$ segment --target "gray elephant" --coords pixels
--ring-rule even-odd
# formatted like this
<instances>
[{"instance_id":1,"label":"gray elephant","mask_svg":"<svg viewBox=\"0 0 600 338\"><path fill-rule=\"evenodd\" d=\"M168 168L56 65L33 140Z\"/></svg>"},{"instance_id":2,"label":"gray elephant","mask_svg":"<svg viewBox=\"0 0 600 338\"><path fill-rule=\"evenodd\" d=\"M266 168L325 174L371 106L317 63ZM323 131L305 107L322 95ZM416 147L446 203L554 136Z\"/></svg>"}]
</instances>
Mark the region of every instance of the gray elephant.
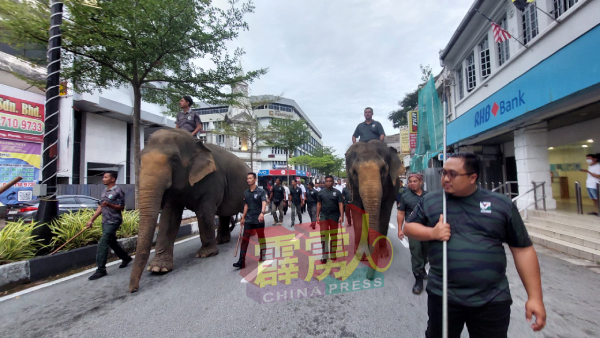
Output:
<instances>
[{"instance_id":1,"label":"gray elephant","mask_svg":"<svg viewBox=\"0 0 600 338\"><path fill-rule=\"evenodd\" d=\"M354 229L355 247L358 247L362 229L361 224L362 214L357 209L363 210L369 214L369 228L382 235L387 235L391 213L399 187L399 176L403 171L401 167L401 162L395 149L378 140L372 140L368 142L358 142L352 145L346 152L346 167L351 198L351 204L357 208L352 208L352 225ZM379 243L378 258L385 258L389 256L388 246L385 240L380 240ZM369 244L373 244L373 238L369 238Z\"/></svg>"},{"instance_id":2,"label":"gray elephant","mask_svg":"<svg viewBox=\"0 0 600 338\"><path fill-rule=\"evenodd\" d=\"M247 189L246 175L250 170L242 160L219 146L198 142L187 132L180 130L160 130L151 135L141 155L139 194L140 227L137 243L136 255L130 279L129 292L138 291L141 276L149 257L159 211L161 214L154 259L148 264L148 270L155 272L167 272L173 269L173 247L181 221L184 208L194 211L197 217L202 246L198 251L196 257L208 257L218 254L217 244L226 243L231 239L229 226L231 217L243 211L243 192ZM220 216L216 239L214 231L214 215Z\"/></svg>"}]
</instances>

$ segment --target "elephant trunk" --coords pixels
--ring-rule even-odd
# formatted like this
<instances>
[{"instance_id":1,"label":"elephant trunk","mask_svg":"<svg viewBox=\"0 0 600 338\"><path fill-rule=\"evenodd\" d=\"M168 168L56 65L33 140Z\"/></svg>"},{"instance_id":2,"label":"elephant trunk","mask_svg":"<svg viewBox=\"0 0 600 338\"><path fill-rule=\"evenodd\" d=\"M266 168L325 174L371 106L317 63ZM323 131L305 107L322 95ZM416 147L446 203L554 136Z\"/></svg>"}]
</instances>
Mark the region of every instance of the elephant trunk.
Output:
<instances>
[{"instance_id":1,"label":"elephant trunk","mask_svg":"<svg viewBox=\"0 0 600 338\"><path fill-rule=\"evenodd\" d=\"M359 179L358 180L359 192L365 212L369 213L369 228L374 230L379 231L379 219L383 192L382 185L379 173L379 166L373 163L368 163L363 165L362 165L358 172Z\"/></svg>"},{"instance_id":2,"label":"elephant trunk","mask_svg":"<svg viewBox=\"0 0 600 338\"><path fill-rule=\"evenodd\" d=\"M141 276L148 261L156 227L162 200L164 193L172 184L172 171L168 159L165 155L155 152L151 152L143 155L141 159L141 165L139 194L140 198L139 204L140 221L135 260L133 266L130 278L129 292L134 292L138 290Z\"/></svg>"}]
</instances>

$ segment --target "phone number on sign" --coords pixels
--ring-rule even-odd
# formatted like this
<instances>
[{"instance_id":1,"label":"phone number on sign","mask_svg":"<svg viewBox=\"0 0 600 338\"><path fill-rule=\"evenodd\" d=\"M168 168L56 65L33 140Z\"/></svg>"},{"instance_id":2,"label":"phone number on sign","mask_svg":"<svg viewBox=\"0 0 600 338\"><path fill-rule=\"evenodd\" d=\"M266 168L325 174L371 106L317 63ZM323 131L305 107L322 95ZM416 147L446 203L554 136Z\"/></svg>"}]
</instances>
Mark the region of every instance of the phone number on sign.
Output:
<instances>
[{"instance_id":1,"label":"phone number on sign","mask_svg":"<svg viewBox=\"0 0 600 338\"><path fill-rule=\"evenodd\" d=\"M7 130L25 132L29 134L34 134L39 135L43 133L43 124L42 122L19 117L7 116L0 116L0 128Z\"/></svg>"}]
</instances>

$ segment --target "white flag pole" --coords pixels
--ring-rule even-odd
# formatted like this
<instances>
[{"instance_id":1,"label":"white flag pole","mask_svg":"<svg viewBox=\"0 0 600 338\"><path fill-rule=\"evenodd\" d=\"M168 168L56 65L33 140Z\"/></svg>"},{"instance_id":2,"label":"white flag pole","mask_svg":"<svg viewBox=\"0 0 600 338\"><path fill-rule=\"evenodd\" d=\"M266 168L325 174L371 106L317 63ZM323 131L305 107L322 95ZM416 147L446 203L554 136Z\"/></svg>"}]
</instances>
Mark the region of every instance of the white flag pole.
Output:
<instances>
[{"instance_id":1,"label":"white flag pole","mask_svg":"<svg viewBox=\"0 0 600 338\"><path fill-rule=\"evenodd\" d=\"M448 338L448 309L447 288L448 284L447 277L448 276L447 269L447 241L443 241L443 316L442 338ZM445 164L447 157L447 119L446 114L444 109L442 109L443 121L443 164ZM445 191L444 189L443 196L443 222L447 224L447 200ZM444 80L444 92L445 90L445 78Z\"/></svg>"}]
</instances>

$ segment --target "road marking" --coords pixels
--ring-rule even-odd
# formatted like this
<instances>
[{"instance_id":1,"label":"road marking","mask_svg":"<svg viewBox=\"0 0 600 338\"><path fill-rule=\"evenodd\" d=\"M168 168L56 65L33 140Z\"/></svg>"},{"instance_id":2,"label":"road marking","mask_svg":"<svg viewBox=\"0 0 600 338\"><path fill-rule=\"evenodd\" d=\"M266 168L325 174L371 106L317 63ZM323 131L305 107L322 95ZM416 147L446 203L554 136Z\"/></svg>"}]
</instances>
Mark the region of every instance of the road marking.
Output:
<instances>
[{"instance_id":1,"label":"road marking","mask_svg":"<svg viewBox=\"0 0 600 338\"><path fill-rule=\"evenodd\" d=\"M392 229L396 229L396 228L393 224L389 223L389 225Z\"/></svg>"},{"instance_id":2,"label":"road marking","mask_svg":"<svg viewBox=\"0 0 600 338\"><path fill-rule=\"evenodd\" d=\"M409 243L406 237L401 240L401 244L406 248L409 248Z\"/></svg>"},{"instance_id":3,"label":"road marking","mask_svg":"<svg viewBox=\"0 0 600 338\"><path fill-rule=\"evenodd\" d=\"M48 287L62 282L67 281L92 272L96 272L96 268L93 268L86 270L54 281L53 281L30 288L13 294L2 297L0 297L0 302L2 302L13 298L17 298L22 295ZM198 238L198 236L194 236L174 243L176 245ZM107 267L112 266L118 264L122 262L120 259L116 261L112 262L106 264ZM150 253L154 252L156 249L152 249ZM133 259L136 256L131 256Z\"/></svg>"},{"instance_id":4,"label":"road marking","mask_svg":"<svg viewBox=\"0 0 600 338\"><path fill-rule=\"evenodd\" d=\"M258 272L258 270L262 271L266 268L263 266L268 265L269 265L274 261L272 260L267 260L263 262L247 275L248 279L251 280L255 278ZM249 282L245 277L241 279L240 283L247 283Z\"/></svg>"}]
</instances>

